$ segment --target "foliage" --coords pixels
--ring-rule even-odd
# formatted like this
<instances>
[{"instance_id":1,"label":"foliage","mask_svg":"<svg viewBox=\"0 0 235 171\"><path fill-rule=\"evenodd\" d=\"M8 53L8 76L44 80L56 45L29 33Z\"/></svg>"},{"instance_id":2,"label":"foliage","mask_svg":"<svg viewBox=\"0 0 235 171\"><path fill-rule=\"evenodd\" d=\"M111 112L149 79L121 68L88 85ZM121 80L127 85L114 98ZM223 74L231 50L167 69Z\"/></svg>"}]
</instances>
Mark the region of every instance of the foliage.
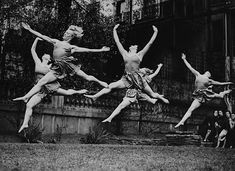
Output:
<instances>
[{"instance_id":1,"label":"foliage","mask_svg":"<svg viewBox=\"0 0 235 171\"><path fill-rule=\"evenodd\" d=\"M54 134L51 136L50 136L48 140L45 141L48 143L54 143L55 144L61 141L62 133L62 131L64 127L60 126L57 124L56 130Z\"/></svg>"},{"instance_id":2,"label":"foliage","mask_svg":"<svg viewBox=\"0 0 235 171\"><path fill-rule=\"evenodd\" d=\"M85 144L99 144L103 142L104 142L105 139L108 138L109 134L105 128L103 127L101 126L103 125L97 125L92 128L90 126L89 131L90 132L86 134L85 137L81 139L81 142Z\"/></svg>"},{"instance_id":3,"label":"foliage","mask_svg":"<svg viewBox=\"0 0 235 171\"><path fill-rule=\"evenodd\" d=\"M33 143L42 143L42 132L43 134L44 128L42 129L41 127L40 129L40 124L30 123L28 128L27 128L22 131L22 135L21 136L24 142Z\"/></svg>"},{"instance_id":4,"label":"foliage","mask_svg":"<svg viewBox=\"0 0 235 171\"><path fill-rule=\"evenodd\" d=\"M123 74L123 68L119 68L122 63L122 59L117 49L113 39L112 30L115 23L113 16L106 16L101 12L102 8L96 1L91 1L94 2L89 4L84 0L72 0L70 10L60 12L62 11L57 8L67 1L63 0L17 0L15 1L3 1L1 8L4 12L0 14L2 21L6 24L0 25L0 30L3 34L4 27L7 26L7 31L5 35L5 43L4 48L7 53L14 52L15 54L19 53L22 61L23 74L21 78L26 78L32 81L32 79L34 72L34 64L31 56L30 49L35 37L27 31L21 28L20 22L25 21L34 29L41 33L50 37L60 39L67 27L72 24L75 25L82 26L85 34L81 40L75 40L73 44L84 47L93 48L100 48L103 46L108 46L111 48L110 52L100 53L81 53L73 55L77 57L82 65L82 70L88 74L92 74L98 78L109 82ZM83 80L72 79L76 81L65 80L64 88L71 88L83 85L94 90L97 85L90 84ZM39 57L45 53L52 54L53 46L45 42L39 42L37 49L36 49ZM124 35L128 28L125 26L119 29L121 40L123 42ZM67 18L66 22L60 22L64 19L58 17ZM14 35L8 31L12 28ZM0 55L4 56L7 54L2 54ZM116 65L118 61L120 65ZM18 69L16 65L15 70Z\"/></svg>"}]
</instances>

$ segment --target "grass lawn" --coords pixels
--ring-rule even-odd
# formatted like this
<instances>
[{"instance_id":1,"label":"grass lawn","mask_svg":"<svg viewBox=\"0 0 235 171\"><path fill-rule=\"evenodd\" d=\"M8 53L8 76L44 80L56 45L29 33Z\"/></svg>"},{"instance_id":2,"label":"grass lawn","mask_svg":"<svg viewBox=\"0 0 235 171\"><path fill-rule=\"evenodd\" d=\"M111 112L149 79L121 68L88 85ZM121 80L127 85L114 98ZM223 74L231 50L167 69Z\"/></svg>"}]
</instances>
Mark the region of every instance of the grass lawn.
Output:
<instances>
[{"instance_id":1,"label":"grass lawn","mask_svg":"<svg viewBox=\"0 0 235 171\"><path fill-rule=\"evenodd\" d=\"M94 145L72 144L40 144L0 143L0 170L7 168L17 170L113 170L172 170L186 170L184 171L192 170L221 170L230 171L235 170L235 149L218 149L206 147L180 146L147 146L125 145Z\"/></svg>"}]
</instances>

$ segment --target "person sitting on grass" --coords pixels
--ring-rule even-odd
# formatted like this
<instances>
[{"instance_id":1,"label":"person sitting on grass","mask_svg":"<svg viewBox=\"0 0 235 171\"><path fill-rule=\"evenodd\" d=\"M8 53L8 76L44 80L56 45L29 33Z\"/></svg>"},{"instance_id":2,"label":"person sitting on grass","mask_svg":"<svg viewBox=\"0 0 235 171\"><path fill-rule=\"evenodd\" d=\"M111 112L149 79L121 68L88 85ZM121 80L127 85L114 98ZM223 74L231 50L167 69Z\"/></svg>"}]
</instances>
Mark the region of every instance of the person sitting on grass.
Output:
<instances>
[{"instance_id":1,"label":"person sitting on grass","mask_svg":"<svg viewBox=\"0 0 235 171\"><path fill-rule=\"evenodd\" d=\"M227 142L226 140L227 144L227 147L231 148L235 148L235 114L233 113L232 113L230 118L229 119L229 128L228 133L226 137L227 137Z\"/></svg>"},{"instance_id":2,"label":"person sitting on grass","mask_svg":"<svg viewBox=\"0 0 235 171\"><path fill-rule=\"evenodd\" d=\"M213 116L207 116L201 125L200 124L199 130L199 134L203 137L203 141L206 142L209 140L212 141L214 140L216 132L215 129L215 123L218 117L218 112L216 109L213 114Z\"/></svg>"},{"instance_id":3,"label":"person sitting on grass","mask_svg":"<svg viewBox=\"0 0 235 171\"><path fill-rule=\"evenodd\" d=\"M230 127L229 124L229 120L231 116L230 117L231 113L228 111L226 111L225 116L221 116L221 119L218 124L219 124L221 132L220 130L220 132L218 136L217 143L217 144L216 148L220 147L221 142L223 142L223 144L222 148L225 148L226 142L226 136L228 132Z\"/></svg>"}]
</instances>

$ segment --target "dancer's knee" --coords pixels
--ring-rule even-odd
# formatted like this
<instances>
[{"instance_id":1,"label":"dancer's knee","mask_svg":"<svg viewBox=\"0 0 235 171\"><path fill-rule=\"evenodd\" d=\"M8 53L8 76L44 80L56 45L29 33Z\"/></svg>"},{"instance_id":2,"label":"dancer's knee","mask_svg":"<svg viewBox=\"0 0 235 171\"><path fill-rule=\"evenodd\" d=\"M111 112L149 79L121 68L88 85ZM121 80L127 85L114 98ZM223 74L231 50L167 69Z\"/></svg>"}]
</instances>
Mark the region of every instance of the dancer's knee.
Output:
<instances>
[{"instance_id":1,"label":"dancer's knee","mask_svg":"<svg viewBox=\"0 0 235 171\"><path fill-rule=\"evenodd\" d=\"M29 103L27 103L26 106L27 109L29 110L33 108L35 106L33 104Z\"/></svg>"},{"instance_id":2,"label":"dancer's knee","mask_svg":"<svg viewBox=\"0 0 235 171\"><path fill-rule=\"evenodd\" d=\"M46 84L47 82L47 80L45 79L41 79L41 81L40 79L36 85L40 86L40 87Z\"/></svg>"},{"instance_id":3,"label":"dancer's knee","mask_svg":"<svg viewBox=\"0 0 235 171\"><path fill-rule=\"evenodd\" d=\"M116 83L111 83L109 84L107 89L112 90L117 87L115 84Z\"/></svg>"},{"instance_id":4,"label":"dancer's knee","mask_svg":"<svg viewBox=\"0 0 235 171\"><path fill-rule=\"evenodd\" d=\"M115 86L115 84L114 83L110 83L108 86L109 89L113 89Z\"/></svg>"}]
</instances>

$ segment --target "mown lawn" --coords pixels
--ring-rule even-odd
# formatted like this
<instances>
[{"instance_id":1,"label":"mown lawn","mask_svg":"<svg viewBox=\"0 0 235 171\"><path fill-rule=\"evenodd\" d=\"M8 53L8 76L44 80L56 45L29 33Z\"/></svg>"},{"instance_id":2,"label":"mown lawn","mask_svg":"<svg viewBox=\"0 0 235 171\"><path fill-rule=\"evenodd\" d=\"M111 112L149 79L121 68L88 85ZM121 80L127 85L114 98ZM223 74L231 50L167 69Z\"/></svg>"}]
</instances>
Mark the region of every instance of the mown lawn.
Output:
<instances>
[{"instance_id":1,"label":"mown lawn","mask_svg":"<svg viewBox=\"0 0 235 171\"><path fill-rule=\"evenodd\" d=\"M221 170L230 171L235 170L235 149L218 149L206 147L200 147L186 146L182 147L164 146L143 146L121 145L103 145L59 144L27 144L13 143L9 144L5 143L0 143L0 171L7 168L17 170L113 170L167 170Z\"/></svg>"}]
</instances>

